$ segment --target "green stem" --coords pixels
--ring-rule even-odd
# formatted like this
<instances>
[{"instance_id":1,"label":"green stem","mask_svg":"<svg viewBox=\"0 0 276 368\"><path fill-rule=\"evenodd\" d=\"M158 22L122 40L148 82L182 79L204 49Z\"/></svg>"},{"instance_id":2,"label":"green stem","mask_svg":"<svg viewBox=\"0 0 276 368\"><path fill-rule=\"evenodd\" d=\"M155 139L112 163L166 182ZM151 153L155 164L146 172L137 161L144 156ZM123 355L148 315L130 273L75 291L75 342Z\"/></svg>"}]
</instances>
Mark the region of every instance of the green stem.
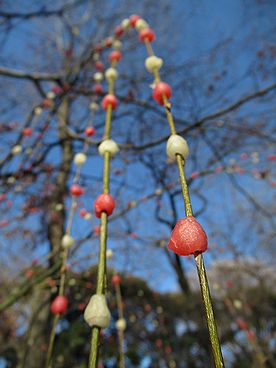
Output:
<instances>
[{"instance_id":1,"label":"green stem","mask_svg":"<svg viewBox=\"0 0 276 368\"><path fill-rule=\"evenodd\" d=\"M46 360L45 368L47 368L51 367L52 356L53 352L55 338L56 332L56 327L59 320L60 316L58 313L57 316L56 314L53 320L53 323L50 335L49 343Z\"/></svg>"}]
</instances>

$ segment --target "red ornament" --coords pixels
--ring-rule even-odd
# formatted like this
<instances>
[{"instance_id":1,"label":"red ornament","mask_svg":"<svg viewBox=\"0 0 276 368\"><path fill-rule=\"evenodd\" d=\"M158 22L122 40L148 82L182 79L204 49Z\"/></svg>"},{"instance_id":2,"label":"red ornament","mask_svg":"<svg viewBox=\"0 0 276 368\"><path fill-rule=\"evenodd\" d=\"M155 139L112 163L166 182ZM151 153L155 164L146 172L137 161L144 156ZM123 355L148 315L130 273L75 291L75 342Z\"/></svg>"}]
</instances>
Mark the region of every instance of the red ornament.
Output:
<instances>
[{"instance_id":1,"label":"red ornament","mask_svg":"<svg viewBox=\"0 0 276 368\"><path fill-rule=\"evenodd\" d=\"M70 189L70 193L74 196L78 196L77 197L81 196L84 192L83 188L76 184L73 184Z\"/></svg>"},{"instance_id":2,"label":"red ornament","mask_svg":"<svg viewBox=\"0 0 276 368\"><path fill-rule=\"evenodd\" d=\"M87 127L85 130L85 135L88 136L93 136L95 133L96 132L94 127Z\"/></svg>"},{"instance_id":3,"label":"red ornament","mask_svg":"<svg viewBox=\"0 0 276 368\"><path fill-rule=\"evenodd\" d=\"M147 42L151 42L155 39L155 35L152 29L150 28L146 28L148 29L144 29L140 31L139 36L140 41L144 42L147 41Z\"/></svg>"},{"instance_id":4,"label":"red ornament","mask_svg":"<svg viewBox=\"0 0 276 368\"><path fill-rule=\"evenodd\" d=\"M42 107L44 108L48 108L51 107L51 101L48 99L44 99L42 103Z\"/></svg>"},{"instance_id":5,"label":"red ornament","mask_svg":"<svg viewBox=\"0 0 276 368\"><path fill-rule=\"evenodd\" d=\"M97 61L95 64L95 66L96 70L101 71L105 70L104 69L104 65L101 61Z\"/></svg>"},{"instance_id":6,"label":"red ornament","mask_svg":"<svg viewBox=\"0 0 276 368\"><path fill-rule=\"evenodd\" d=\"M113 198L110 194L100 194L96 199L94 203L94 210L96 217L100 218L101 217L101 213L104 212L109 216L112 214L115 207L115 202Z\"/></svg>"},{"instance_id":7,"label":"red ornament","mask_svg":"<svg viewBox=\"0 0 276 368\"><path fill-rule=\"evenodd\" d=\"M122 27L121 26L117 26L114 31L114 33L116 36L117 37L121 37L123 35L124 31Z\"/></svg>"},{"instance_id":8,"label":"red ornament","mask_svg":"<svg viewBox=\"0 0 276 368\"><path fill-rule=\"evenodd\" d=\"M81 217L85 217L87 213L86 209L84 208L80 210L80 215Z\"/></svg>"},{"instance_id":9,"label":"red ornament","mask_svg":"<svg viewBox=\"0 0 276 368\"><path fill-rule=\"evenodd\" d=\"M115 61L118 62L120 61L122 57L122 53L119 51L115 50L111 52L108 57L108 60L111 62Z\"/></svg>"},{"instance_id":10,"label":"red ornament","mask_svg":"<svg viewBox=\"0 0 276 368\"><path fill-rule=\"evenodd\" d=\"M68 304L68 300L65 296L59 295L53 300L53 301L51 305L51 310L52 314L63 314L66 312Z\"/></svg>"},{"instance_id":11,"label":"red ornament","mask_svg":"<svg viewBox=\"0 0 276 368\"><path fill-rule=\"evenodd\" d=\"M115 285L119 285L121 282L121 277L118 275L113 275L112 278L112 284Z\"/></svg>"},{"instance_id":12,"label":"red ornament","mask_svg":"<svg viewBox=\"0 0 276 368\"><path fill-rule=\"evenodd\" d=\"M112 38L110 37L109 37L105 39L105 46L107 47L111 47L113 42Z\"/></svg>"},{"instance_id":13,"label":"red ornament","mask_svg":"<svg viewBox=\"0 0 276 368\"><path fill-rule=\"evenodd\" d=\"M32 129L28 127L26 128L24 128L22 133L23 133L24 136L31 136L32 134Z\"/></svg>"},{"instance_id":14,"label":"red ornament","mask_svg":"<svg viewBox=\"0 0 276 368\"><path fill-rule=\"evenodd\" d=\"M163 97L165 96L168 100L170 98L172 93L171 88L168 84L163 82L158 82L160 83L156 83L153 90L153 96L152 94L153 99L161 105L164 105Z\"/></svg>"},{"instance_id":15,"label":"red ornament","mask_svg":"<svg viewBox=\"0 0 276 368\"><path fill-rule=\"evenodd\" d=\"M237 324L240 329L245 331L249 330L248 324L242 319L240 318L239 317L236 321Z\"/></svg>"},{"instance_id":16,"label":"red ornament","mask_svg":"<svg viewBox=\"0 0 276 368\"><path fill-rule=\"evenodd\" d=\"M93 92L97 94L101 94L103 92L103 88L102 88L101 84L95 84L93 88Z\"/></svg>"},{"instance_id":17,"label":"red ornament","mask_svg":"<svg viewBox=\"0 0 276 368\"><path fill-rule=\"evenodd\" d=\"M129 21L130 25L134 28L136 24L136 22L140 19L142 18L138 15L134 14L135 15L131 15L129 18Z\"/></svg>"},{"instance_id":18,"label":"red ornament","mask_svg":"<svg viewBox=\"0 0 276 368\"><path fill-rule=\"evenodd\" d=\"M117 106L117 98L112 94L108 94L103 98L102 103L102 107L105 111L107 109L110 104L114 110Z\"/></svg>"},{"instance_id":19,"label":"red ornament","mask_svg":"<svg viewBox=\"0 0 276 368\"><path fill-rule=\"evenodd\" d=\"M54 94L59 94L63 92L63 90L60 86L56 86L52 88L52 92L56 93Z\"/></svg>"},{"instance_id":20,"label":"red ornament","mask_svg":"<svg viewBox=\"0 0 276 368\"><path fill-rule=\"evenodd\" d=\"M94 50L97 52L101 52L102 51L102 47L101 44L97 44L94 46Z\"/></svg>"},{"instance_id":21,"label":"red ornament","mask_svg":"<svg viewBox=\"0 0 276 368\"><path fill-rule=\"evenodd\" d=\"M182 256L197 255L207 250L208 240L205 232L201 226L196 220L193 216L189 216L189 217L179 220L175 226L172 232L170 240L168 245L169 249L178 255Z\"/></svg>"}]
</instances>

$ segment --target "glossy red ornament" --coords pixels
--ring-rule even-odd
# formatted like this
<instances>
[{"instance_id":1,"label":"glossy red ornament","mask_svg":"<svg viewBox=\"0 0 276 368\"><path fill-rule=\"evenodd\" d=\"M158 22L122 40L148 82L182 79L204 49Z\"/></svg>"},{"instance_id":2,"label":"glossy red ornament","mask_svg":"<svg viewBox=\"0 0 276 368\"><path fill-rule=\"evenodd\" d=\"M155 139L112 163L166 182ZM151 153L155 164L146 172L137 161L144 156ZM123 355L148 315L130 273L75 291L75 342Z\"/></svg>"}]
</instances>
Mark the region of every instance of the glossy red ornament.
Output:
<instances>
[{"instance_id":1,"label":"glossy red ornament","mask_svg":"<svg viewBox=\"0 0 276 368\"><path fill-rule=\"evenodd\" d=\"M151 42L155 39L155 35L152 29L151 28L148 28L141 30L139 34L139 37L140 41L144 42L146 41Z\"/></svg>"},{"instance_id":2,"label":"glossy red ornament","mask_svg":"<svg viewBox=\"0 0 276 368\"><path fill-rule=\"evenodd\" d=\"M87 127L85 130L85 135L88 136L93 136L95 133L96 132L94 127Z\"/></svg>"},{"instance_id":3,"label":"glossy red ornament","mask_svg":"<svg viewBox=\"0 0 276 368\"><path fill-rule=\"evenodd\" d=\"M101 71L105 70L104 69L104 65L101 61L97 61L95 64L95 66L96 70Z\"/></svg>"},{"instance_id":4,"label":"glossy red ornament","mask_svg":"<svg viewBox=\"0 0 276 368\"><path fill-rule=\"evenodd\" d=\"M168 99L170 98L172 93L171 88L168 84L163 82L158 82L160 83L156 83L153 90L153 96L152 94L153 99L161 105L164 105L163 96L164 96Z\"/></svg>"},{"instance_id":5,"label":"glossy red ornament","mask_svg":"<svg viewBox=\"0 0 276 368\"><path fill-rule=\"evenodd\" d=\"M176 224L172 232L170 240L168 246L168 248L178 255L181 256L197 255L206 251L207 250L208 242L207 236L201 225L199 224L193 216L189 216L189 217L179 220Z\"/></svg>"},{"instance_id":6,"label":"glossy red ornament","mask_svg":"<svg viewBox=\"0 0 276 368\"><path fill-rule=\"evenodd\" d=\"M114 33L117 37L121 37L123 35L124 31L122 27L121 26L117 26L114 31Z\"/></svg>"},{"instance_id":7,"label":"glossy red ornament","mask_svg":"<svg viewBox=\"0 0 276 368\"><path fill-rule=\"evenodd\" d=\"M84 192L83 188L80 186L76 184L73 184L70 189L70 193L75 196L77 196L77 197L82 195Z\"/></svg>"},{"instance_id":8,"label":"glossy red ornament","mask_svg":"<svg viewBox=\"0 0 276 368\"><path fill-rule=\"evenodd\" d=\"M112 276L112 280L111 280L113 285L119 285L121 282L121 277L118 275L114 275Z\"/></svg>"},{"instance_id":9,"label":"glossy red ornament","mask_svg":"<svg viewBox=\"0 0 276 368\"><path fill-rule=\"evenodd\" d=\"M32 129L28 127L27 127L25 128L24 128L22 133L23 133L24 136L31 136L32 134Z\"/></svg>"},{"instance_id":10,"label":"glossy red ornament","mask_svg":"<svg viewBox=\"0 0 276 368\"><path fill-rule=\"evenodd\" d=\"M115 202L113 198L110 194L100 194L96 199L94 203L94 210L96 217L100 218L101 217L101 213L104 212L109 216L112 214L115 207Z\"/></svg>"},{"instance_id":11,"label":"glossy red ornament","mask_svg":"<svg viewBox=\"0 0 276 368\"><path fill-rule=\"evenodd\" d=\"M97 94L101 94L103 92L103 88L102 88L101 84L97 84L99 83L95 84L93 88L93 92Z\"/></svg>"},{"instance_id":12,"label":"glossy red ornament","mask_svg":"<svg viewBox=\"0 0 276 368\"><path fill-rule=\"evenodd\" d=\"M102 107L105 111L110 104L114 110L117 106L117 99L114 95L110 94L108 94L103 98L102 103Z\"/></svg>"},{"instance_id":13,"label":"glossy red ornament","mask_svg":"<svg viewBox=\"0 0 276 368\"><path fill-rule=\"evenodd\" d=\"M66 312L68 304L68 300L65 296L59 295L53 300L53 301L51 305L51 310L52 314L63 314Z\"/></svg>"},{"instance_id":14,"label":"glossy red ornament","mask_svg":"<svg viewBox=\"0 0 276 368\"><path fill-rule=\"evenodd\" d=\"M142 18L138 15L134 14L129 17L129 21L130 25L134 28L136 24L136 22L140 19Z\"/></svg>"},{"instance_id":15,"label":"glossy red ornament","mask_svg":"<svg viewBox=\"0 0 276 368\"><path fill-rule=\"evenodd\" d=\"M120 51L116 50L115 50L111 52L108 57L108 60L111 62L115 61L118 62L120 61L122 57L122 53Z\"/></svg>"}]
</instances>

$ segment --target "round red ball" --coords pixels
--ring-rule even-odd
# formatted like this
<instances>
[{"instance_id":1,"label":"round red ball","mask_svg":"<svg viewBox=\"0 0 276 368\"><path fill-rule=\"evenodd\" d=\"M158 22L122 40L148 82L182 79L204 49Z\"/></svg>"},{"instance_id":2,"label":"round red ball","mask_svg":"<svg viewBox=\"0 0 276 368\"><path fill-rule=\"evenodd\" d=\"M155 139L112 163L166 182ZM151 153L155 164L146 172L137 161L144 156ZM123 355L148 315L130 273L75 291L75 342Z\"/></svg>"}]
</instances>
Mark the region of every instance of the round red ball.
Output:
<instances>
[{"instance_id":1,"label":"round red ball","mask_svg":"<svg viewBox=\"0 0 276 368\"><path fill-rule=\"evenodd\" d=\"M76 184L73 184L70 189L70 193L74 196L78 196L77 197L81 196L84 192L83 188L80 186Z\"/></svg>"},{"instance_id":2,"label":"round red ball","mask_svg":"<svg viewBox=\"0 0 276 368\"><path fill-rule=\"evenodd\" d=\"M201 225L199 224L193 216L189 216L189 217L179 220L176 224L172 232L170 240L168 246L168 248L178 255L181 256L197 255L206 251L208 246L208 241L207 236Z\"/></svg>"},{"instance_id":3,"label":"round red ball","mask_svg":"<svg viewBox=\"0 0 276 368\"><path fill-rule=\"evenodd\" d=\"M96 70L101 71L105 70L104 69L104 65L101 61L97 61L95 64L95 66Z\"/></svg>"},{"instance_id":4,"label":"round red ball","mask_svg":"<svg viewBox=\"0 0 276 368\"><path fill-rule=\"evenodd\" d=\"M109 37L105 39L105 46L107 47L111 47L113 42L112 38L110 37Z\"/></svg>"},{"instance_id":5,"label":"round red ball","mask_svg":"<svg viewBox=\"0 0 276 368\"><path fill-rule=\"evenodd\" d=\"M155 35L152 29L150 28L146 28L148 29L144 29L140 31L139 36L140 41L144 42L147 41L147 42L151 42L155 39Z\"/></svg>"},{"instance_id":6,"label":"round red ball","mask_svg":"<svg viewBox=\"0 0 276 368\"><path fill-rule=\"evenodd\" d=\"M96 132L94 127L87 127L85 130L85 135L88 136L93 136L95 133Z\"/></svg>"},{"instance_id":7,"label":"round red ball","mask_svg":"<svg viewBox=\"0 0 276 368\"><path fill-rule=\"evenodd\" d=\"M25 127L27 128L24 128L22 133L23 133L24 136L31 136L32 134L32 129L29 127Z\"/></svg>"},{"instance_id":8,"label":"round red ball","mask_svg":"<svg viewBox=\"0 0 276 368\"><path fill-rule=\"evenodd\" d=\"M113 275L112 278L112 284L115 285L119 285L121 282L121 277L118 275Z\"/></svg>"},{"instance_id":9,"label":"round red ball","mask_svg":"<svg viewBox=\"0 0 276 368\"><path fill-rule=\"evenodd\" d=\"M154 100L160 104L160 105L164 105L164 95L169 100L172 94L171 88L168 84L163 82L158 82L160 83L156 83L154 87L152 96Z\"/></svg>"},{"instance_id":10,"label":"round red ball","mask_svg":"<svg viewBox=\"0 0 276 368\"><path fill-rule=\"evenodd\" d=\"M136 22L140 19L142 18L138 15L134 14L129 17L129 21L130 25L134 28L136 24Z\"/></svg>"},{"instance_id":11,"label":"round red ball","mask_svg":"<svg viewBox=\"0 0 276 368\"><path fill-rule=\"evenodd\" d=\"M96 94L101 94L103 92L103 88L102 88L101 84L95 84L93 88L93 92Z\"/></svg>"},{"instance_id":12,"label":"round red ball","mask_svg":"<svg viewBox=\"0 0 276 368\"><path fill-rule=\"evenodd\" d=\"M110 62L114 62L114 61L118 62L120 61L122 57L122 53L119 51L115 50L113 51L109 54L108 58Z\"/></svg>"},{"instance_id":13,"label":"round red ball","mask_svg":"<svg viewBox=\"0 0 276 368\"><path fill-rule=\"evenodd\" d=\"M96 199L94 203L94 210L96 217L100 218L101 217L101 213L104 212L109 216L112 214L115 207L115 202L113 198L110 194L100 194Z\"/></svg>"},{"instance_id":14,"label":"round red ball","mask_svg":"<svg viewBox=\"0 0 276 368\"><path fill-rule=\"evenodd\" d=\"M105 111L107 109L110 104L114 110L117 106L117 98L112 94L108 94L103 98L102 103L102 107Z\"/></svg>"},{"instance_id":15,"label":"round red ball","mask_svg":"<svg viewBox=\"0 0 276 368\"><path fill-rule=\"evenodd\" d=\"M117 26L114 31L114 33L116 36L117 37L121 37L123 35L124 31L122 27L121 26Z\"/></svg>"},{"instance_id":16,"label":"round red ball","mask_svg":"<svg viewBox=\"0 0 276 368\"><path fill-rule=\"evenodd\" d=\"M51 310L52 314L56 315L57 314L63 314L66 312L68 304L68 300L65 296L59 295L58 294L51 304Z\"/></svg>"}]
</instances>

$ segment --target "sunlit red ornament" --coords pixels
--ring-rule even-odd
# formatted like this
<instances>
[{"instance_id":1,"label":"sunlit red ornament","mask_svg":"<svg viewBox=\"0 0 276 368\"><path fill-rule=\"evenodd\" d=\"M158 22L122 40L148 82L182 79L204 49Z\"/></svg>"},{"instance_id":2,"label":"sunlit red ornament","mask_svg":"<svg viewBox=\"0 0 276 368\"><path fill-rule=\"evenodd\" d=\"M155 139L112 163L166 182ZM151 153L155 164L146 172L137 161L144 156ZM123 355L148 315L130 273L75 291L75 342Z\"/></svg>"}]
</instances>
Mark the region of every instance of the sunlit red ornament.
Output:
<instances>
[{"instance_id":1,"label":"sunlit red ornament","mask_svg":"<svg viewBox=\"0 0 276 368\"><path fill-rule=\"evenodd\" d=\"M117 107L118 101L117 103L117 98L112 94L108 94L103 98L102 103L102 107L105 111L107 109L110 104L113 110L114 109Z\"/></svg>"},{"instance_id":2,"label":"sunlit red ornament","mask_svg":"<svg viewBox=\"0 0 276 368\"><path fill-rule=\"evenodd\" d=\"M172 94L171 88L168 84L163 82L158 82L160 83L156 83L153 90L153 99L161 105L164 105L164 95L169 100Z\"/></svg>"},{"instance_id":3,"label":"sunlit red ornament","mask_svg":"<svg viewBox=\"0 0 276 368\"><path fill-rule=\"evenodd\" d=\"M116 36L117 37L121 37L123 35L124 31L124 28L123 30L122 25L121 27L120 25L116 27L114 31L114 33Z\"/></svg>"},{"instance_id":4,"label":"sunlit red ornament","mask_svg":"<svg viewBox=\"0 0 276 368\"><path fill-rule=\"evenodd\" d=\"M129 21L130 25L134 28L136 24L136 23L141 17L138 15L134 14L129 17Z\"/></svg>"},{"instance_id":5,"label":"sunlit red ornament","mask_svg":"<svg viewBox=\"0 0 276 368\"><path fill-rule=\"evenodd\" d=\"M93 88L93 92L97 94L101 94L103 91L103 89L101 84L97 83L98 84L95 84Z\"/></svg>"},{"instance_id":6,"label":"sunlit red ornament","mask_svg":"<svg viewBox=\"0 0 276 368\"><path fill-rule=\"evenodd\" d=\"M108 60L111 62L115 62L114 61L118 62L120 61L122 57L122 53L119 51L117 50L115 50L111 52L110 53L108 56Z\"/></svg>"},{"instance_id":7,"label":"sunlit red ornament","mask_svg":"<svg viewBox=\"0 0 276 368\"><path fill-rule=\"evenodd\" d=\"M59 295L53 300L53 301L51 305L51 310L52 314L56 315L59 314L63 314L66 312L68 304L68 300L65 296Z\"/></svg>"},{"instance_id":8,"label":"sunlit red ornament","mask_svg":"<svg viewBox=\"0 0 276 368\"><path fill-rule=\"evenodd\" d=\"M94 203L94 210L96 217L100 218L101 217L101 213L104 212L109 216L112 214L115 207L115 202L113 198L110 194L103 193L97 197Z\"/></svg>"},{"instance_id":9,"label":"sunlit red ornament","mask_svg":"<svg viewBox=\"0 0 276 368\"><path fill-rule=\"evenodd\" d=\"M26 127L25 129L24 127L22 134L25 136L31 136L32 134L32 129L30 127Z\"/></svg>"},{"instance_id":10,"label":"sunlit red ornament","mask_svg":"<svg viewBox=\"0 0 276 368\"><path fill-rule=\"evenodd\" d=\"M105 70L104 69L104 65L101 61L97 61L95 64L95 66L96 70L101 71Z\"/></svg>"},{"instance_id":11,"label":"sunlit red ornament","mask_svg":"<svg viewBox=\"0 0 276 368\"><path fill-rule=\"evenodd\" d=\"M70 189L70 193L74 196L78 197L82 195L83 195L84 191L82 187L77 184L73 184Z\"/></svg>"},{"instance_id":12,"label":"sunlit red ornament","mask_svg":"<svg viewBox=\"0 0 276 368\"><path fill-rule=\"evenodd\" d=\"M178 255L181 256L197 255L206 251L208 246L208 241L207 236L201 225L199 224L193 216L189 216L186 218L182 219L177 222L172 232L170 240L168 246L168 248Z\"/></svg>"},{"instance_id":13,"label":"sunlit red ornament","mask_svg":"<svg viewBox=\"0 0 276 368\"><path fill-rule=\"evenodd\" d=\"M85 135L88 136L93 136L95 133L96 132L94 127L87 127L85 130Z\"/></svg>"},{"instance_id":14,"label":"sunlit red ornament","mask_svg":"<svg viewBox=\"0 0 276 368\"><path fill-rule=\"evenodd\" d=\"M147 28L142 30L141 30L139 34L139 38L141 40L139 41L146 42L144 41L151 42L155 39L155 35L152 29L151 28Z\"/></svg>"},{"instance_id":15,"label":"sunlit red ornament","mask_svg":"<svg viewBox=\"0 0 276 368\"><path fill-rule=\"evenodd\" d=\"M119 285L121 282L121 277L118 275L114 275L112 276L112 280L111 280L113 285Z\"/></svg>"}]
</instances>

